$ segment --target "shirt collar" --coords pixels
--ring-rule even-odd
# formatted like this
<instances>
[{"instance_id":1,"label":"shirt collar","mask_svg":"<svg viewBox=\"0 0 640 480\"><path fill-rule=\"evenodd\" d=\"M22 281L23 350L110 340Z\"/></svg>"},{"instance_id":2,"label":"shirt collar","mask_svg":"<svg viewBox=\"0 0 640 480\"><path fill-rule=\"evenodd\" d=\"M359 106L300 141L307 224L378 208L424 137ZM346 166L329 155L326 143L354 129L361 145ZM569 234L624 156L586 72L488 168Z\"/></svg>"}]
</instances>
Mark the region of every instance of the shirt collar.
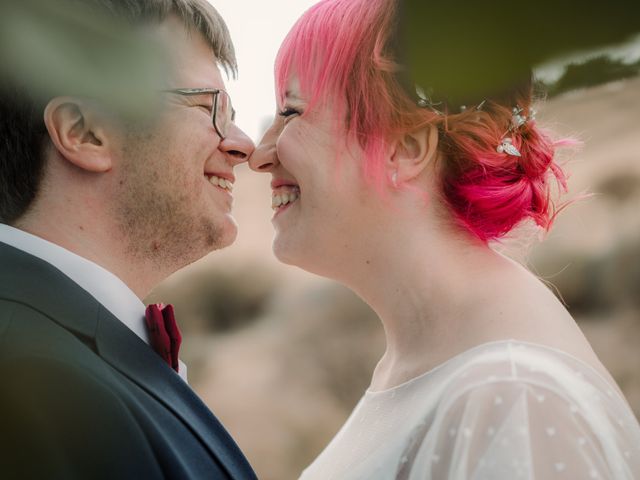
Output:
<instances>
[{"instance_id":1,"label":"shirt collar","mask_svg":"<svg viewBox=\"0 0 640 480\"><path fill-rule=\"evenodd\" d=\"M100 266L58 245L26 232L4 224L0 224L0 241L41 259L52 265L63 273L91 295L125 325L146 343L150 344L144 320L145 305L122 280L112 273ZM186 382L186 366L180 361L180 375Z\"/></svg>"}]
</instances>

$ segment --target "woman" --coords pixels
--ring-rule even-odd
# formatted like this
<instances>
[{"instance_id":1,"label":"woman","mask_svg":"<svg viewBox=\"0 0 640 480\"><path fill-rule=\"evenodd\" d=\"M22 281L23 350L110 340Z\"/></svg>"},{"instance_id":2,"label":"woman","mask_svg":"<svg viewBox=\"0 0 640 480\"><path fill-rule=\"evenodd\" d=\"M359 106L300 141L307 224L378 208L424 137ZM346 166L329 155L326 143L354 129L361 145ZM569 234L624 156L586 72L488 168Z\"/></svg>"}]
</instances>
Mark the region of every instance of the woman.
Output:
<instances>
[{"instance_id":1,"label":"woman","mask_svg":"<svg viewBox=\"0 0 640 480\"><path fill-rule=\"evenodd\" d=\"M613 479L640 478L640 428L624 397L565 308L533 274L488 246L528 220L548 231L554 219L554 206L549 199L550 181L555 178L562 187L566 177L553 158L556 145L537 126L531 106L529 83L499 97L486 99L461 111L454 105L437 105L407 87L393 49L394 0L323 0L303 15L283 43L276 62L278 116L249 162L254 170L272 174L275 237L273 247L279 260L344 283L362 297L379 315L386 333L387 347L373 374L371 385L340 432L301 477L307 479Z\"/></svg>"}]
</instances>

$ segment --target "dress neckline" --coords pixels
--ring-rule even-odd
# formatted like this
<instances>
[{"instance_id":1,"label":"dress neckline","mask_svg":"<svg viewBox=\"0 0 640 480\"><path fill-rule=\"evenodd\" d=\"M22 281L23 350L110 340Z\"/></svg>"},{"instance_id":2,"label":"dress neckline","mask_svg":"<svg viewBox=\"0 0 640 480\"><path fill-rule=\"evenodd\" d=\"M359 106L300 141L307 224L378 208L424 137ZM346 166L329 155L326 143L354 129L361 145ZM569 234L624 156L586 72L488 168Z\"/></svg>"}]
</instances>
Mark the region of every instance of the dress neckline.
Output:
<instances>
[{"instance_id":1,"label":"dress neckline","mask_svg":"<svg viewBox=\"0 0 640 480\"><path fill-rule=\"evenodd\" d=\"M502 344L508 345L517 344L529 347L550 351L573 360L586 368L604 382L607 386L612 387L611 382L604 377L595 367L567 352L551 346L533 342L511 339L494 340L481 343L456 354L430 369L412 378L392 387L381 390L372 390L368 387L365 392L364 397L372 398L377 396L381 396L402 390L434 374L438 371L457 360L478 350L484 349Z\"/></svg>"}]
</instances>

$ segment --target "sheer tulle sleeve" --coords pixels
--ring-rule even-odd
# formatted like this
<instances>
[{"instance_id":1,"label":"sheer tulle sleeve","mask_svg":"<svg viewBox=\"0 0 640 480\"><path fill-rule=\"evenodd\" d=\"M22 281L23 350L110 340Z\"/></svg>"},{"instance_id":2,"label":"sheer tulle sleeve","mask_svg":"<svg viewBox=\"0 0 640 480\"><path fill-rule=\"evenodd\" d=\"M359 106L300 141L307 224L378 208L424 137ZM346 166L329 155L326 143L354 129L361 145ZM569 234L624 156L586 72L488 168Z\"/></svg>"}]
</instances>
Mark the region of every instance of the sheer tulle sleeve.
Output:
<instances>
[{"instance_id":1,"label":"sheer tulle sleeve","mask_svg":"<svg viewBox=\"0 0 640 480\"><path fill-rule=\"evenodd\" d=\"M565 384L543 374L529 374L525 380L513 375L468 379L453 386L435 412L428 433L414 446L408 478L412 480L435 480L594 479L634 480L640 477L639 453L640 443L637 433L637 422L628 409L620 408L621 397L610 389L600 390L576 375L567 376Z\"/></svg>"}]
</instances>

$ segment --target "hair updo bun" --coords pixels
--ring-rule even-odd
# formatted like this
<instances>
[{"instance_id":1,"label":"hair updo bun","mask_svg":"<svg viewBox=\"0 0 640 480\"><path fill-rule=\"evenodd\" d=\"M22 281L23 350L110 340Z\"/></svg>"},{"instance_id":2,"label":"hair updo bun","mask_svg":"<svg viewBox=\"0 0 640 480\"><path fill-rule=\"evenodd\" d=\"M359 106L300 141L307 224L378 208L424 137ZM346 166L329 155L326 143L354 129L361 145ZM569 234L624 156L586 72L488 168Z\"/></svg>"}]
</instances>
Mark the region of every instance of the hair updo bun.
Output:
<instances>
[{"instance_id":1,"label":"hair updo bun","mask_svg":"<svg viewBox=\"0 0 640 480\"><path fill-rule=\"evenodd\" d=\"M554 179L563 193L567 191L566 176L554 159L555 149L562 142L553 142L536 124L534 120L528 120L519 127L511 129L513 113L512 108L518 105L528 117L532 103L529 91L514 94L510 99L497 101L486 101L480 110L472 107L460 114L450 115L440 123L439 147L443 157L441 167L443 196L453 211L459 223L485 242L501 238L523 221L529 219L548 232L558 211L551 197L551 184ZM496 148L506 138L510 138L514 147L520 152L521 156L511 155Z\"/></svg>"}]
</instances>

